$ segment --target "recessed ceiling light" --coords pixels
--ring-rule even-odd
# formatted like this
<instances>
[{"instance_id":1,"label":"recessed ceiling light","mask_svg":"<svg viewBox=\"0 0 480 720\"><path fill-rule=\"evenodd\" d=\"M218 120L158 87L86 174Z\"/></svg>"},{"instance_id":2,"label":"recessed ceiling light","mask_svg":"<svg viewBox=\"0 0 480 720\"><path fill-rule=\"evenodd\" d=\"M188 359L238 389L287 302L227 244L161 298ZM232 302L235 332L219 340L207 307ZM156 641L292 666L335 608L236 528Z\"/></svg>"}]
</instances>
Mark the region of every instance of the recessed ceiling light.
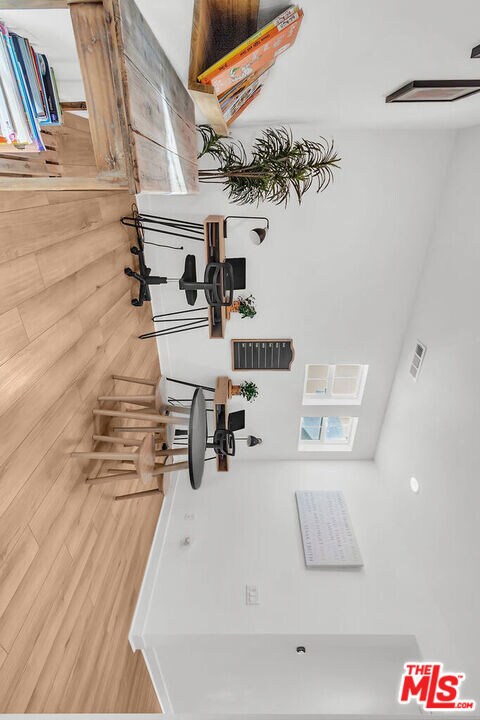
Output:
<instances>
[{"instance_id":1,"label":"recessed ceiling light","mask_svg":"<svg viewBox=\"0 0 480 720\"><path fill-rule=\"evenodd\" d=\"M420 487L419 481L418 481L416 477L412 476L410 479L410 489L415 493L419 493Z\"/></svg>"}]
</instances>

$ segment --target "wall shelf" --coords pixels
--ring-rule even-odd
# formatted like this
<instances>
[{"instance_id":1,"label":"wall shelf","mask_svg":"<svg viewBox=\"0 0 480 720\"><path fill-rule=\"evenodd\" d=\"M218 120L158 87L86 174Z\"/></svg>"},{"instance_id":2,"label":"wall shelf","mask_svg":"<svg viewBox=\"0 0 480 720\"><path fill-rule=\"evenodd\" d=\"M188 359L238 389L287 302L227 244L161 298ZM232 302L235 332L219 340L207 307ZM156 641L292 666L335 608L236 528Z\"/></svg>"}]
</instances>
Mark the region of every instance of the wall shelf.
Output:
<instances>
[{"instance_id":1,"label":"wall shelf","mask_svg":"<svg viewBox=\"0 0 480 720\"><path fill-rule=\"evenodd\" d=\"M202 84L197 81L199 74L242 42L257 30L259 0L195 0L192 25L188 88L198 107L209 123L218 134L227 136L229 132L214 89L212 86Z\"/></svg>"}]
</instances>

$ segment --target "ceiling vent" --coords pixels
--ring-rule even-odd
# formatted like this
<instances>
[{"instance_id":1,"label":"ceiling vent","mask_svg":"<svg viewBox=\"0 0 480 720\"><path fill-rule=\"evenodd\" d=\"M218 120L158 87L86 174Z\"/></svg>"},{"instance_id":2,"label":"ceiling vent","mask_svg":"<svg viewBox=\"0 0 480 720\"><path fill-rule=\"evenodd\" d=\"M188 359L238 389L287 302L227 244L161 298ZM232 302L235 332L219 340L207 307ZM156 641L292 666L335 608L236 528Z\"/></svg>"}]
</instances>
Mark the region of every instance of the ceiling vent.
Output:
<instances>
[{"instance_id":1,"label":"ceiling vent","mask_svg":"<svg viewBox=\"0 0 480 720\"><path fill-rule=\"evenodd\" d=\"M409 371L414 380L417 381L423 362L426 351L426 346L419 341L417 341Z\"/></svg>"}]
</instances>

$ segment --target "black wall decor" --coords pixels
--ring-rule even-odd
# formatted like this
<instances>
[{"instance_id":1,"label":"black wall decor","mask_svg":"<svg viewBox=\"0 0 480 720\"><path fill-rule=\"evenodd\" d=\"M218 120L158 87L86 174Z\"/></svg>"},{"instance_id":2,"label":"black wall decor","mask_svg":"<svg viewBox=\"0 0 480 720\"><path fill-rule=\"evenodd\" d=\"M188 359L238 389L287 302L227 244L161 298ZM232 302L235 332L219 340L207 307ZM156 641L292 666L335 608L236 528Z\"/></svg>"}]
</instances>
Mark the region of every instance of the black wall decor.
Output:
<instances>
[{"instance_id":1,"label":"black wall decor","mask_svg":"<svg viewBox=\"0 0 480 720\"><path fill-rule=\"evenodd\" d=\"M235 371L246 370L290 370L294 357L293 341L290 339L235 339L231 341L232 343L232 368Z\"/></svg>"}]
</instances>

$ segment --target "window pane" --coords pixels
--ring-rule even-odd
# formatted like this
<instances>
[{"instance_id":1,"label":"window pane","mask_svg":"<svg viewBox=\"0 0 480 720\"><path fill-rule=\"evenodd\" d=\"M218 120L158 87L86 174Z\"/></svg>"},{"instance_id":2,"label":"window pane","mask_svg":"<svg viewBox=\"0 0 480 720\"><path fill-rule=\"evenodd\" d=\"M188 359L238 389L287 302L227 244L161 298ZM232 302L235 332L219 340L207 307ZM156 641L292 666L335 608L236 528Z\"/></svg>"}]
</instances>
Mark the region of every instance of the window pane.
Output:
<instances>
[{"instance_id":1,"label":"window pane","mask_svg":"<svg viewBox=\"0 0 480 720\"><path fill-rule=\"evenodd\" d=\"M327 443L344 443L348 442L352 423L352 418L346 417L333 417L331 416L325 419L327 423L326 428L326 434L325 439Z\"/></svg>"},{"instance_id":2,"label":"window pane","mask_svg":"<svg viewBox=\"0 0 480 720\"><path fill-rule=\"evenodd\" d=\"M301 424L301 440L319 440L321 431L323 417L303 417Z\"/></svg>"},{"instance_id":3,"label":"window pane","mask_svg":"<svg viewBox=\"0 0 480 720\"><path fill-rule=\"evenodd\" d=\"M326 379L328 376L329 365L310 365L308 368L308 379Z\"/></svg>"},{"instance_id":4,"label":"window pane","mask_svg":"<svg viewBox=\"0 0 480 720\"><path fill-rule=\"evenodd\" d=\"M318 379L320 380L308 380L306 389L307 393L312 394L326 394L327 384L326 380Z\"/></svg>"},{"instance_id":5,"label":"window pane","mask_svg":"<svg viewBox=\"0 0 480 720\"><path fill-rule=\"evenodd\" d=\"M334 395L344 395L352 397L355 397L357 390L357 378L340 377L336 377L334 381L332 391Z\"/></svg>"},{"instance_id":6,"label":"window pane","mask_svg":"<svg viewBox=\"0 0 480 720\"><path fill-rule=\"evenodd\" d=\"M347 365L336 365L335 372L335 378L344 377L358 378L361 366L359 365Z\"/></svg>"}]
</instances>

